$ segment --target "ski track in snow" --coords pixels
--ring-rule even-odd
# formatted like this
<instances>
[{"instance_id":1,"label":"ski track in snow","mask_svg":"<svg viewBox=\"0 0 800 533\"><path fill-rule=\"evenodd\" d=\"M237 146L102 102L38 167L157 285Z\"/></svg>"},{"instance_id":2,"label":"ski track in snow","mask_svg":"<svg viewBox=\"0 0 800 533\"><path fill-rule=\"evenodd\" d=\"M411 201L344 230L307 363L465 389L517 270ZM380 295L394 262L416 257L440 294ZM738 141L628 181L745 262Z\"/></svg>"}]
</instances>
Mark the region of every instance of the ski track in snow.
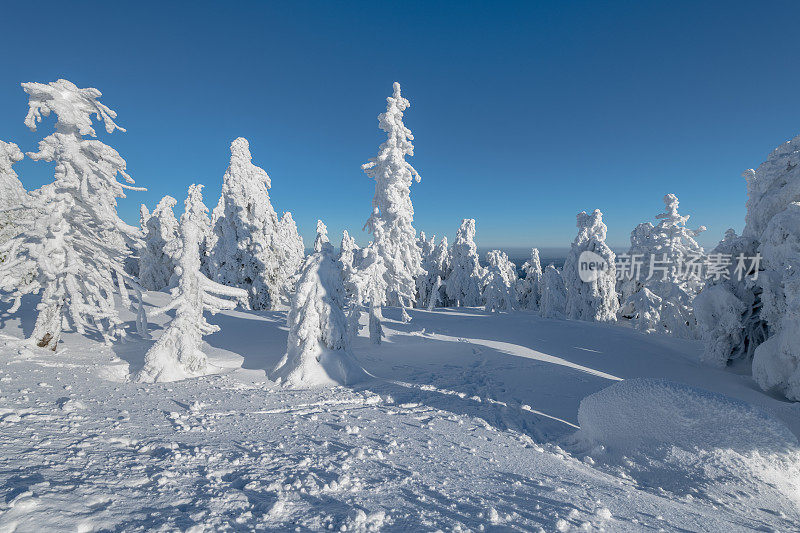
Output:
<instances>
[{"instance_id":1,"label":"ski track in snow","mask_svg":"<svg viewBox=\"0 0 800 533\"><path fill-rule=\"evenodd\" d=\"M123 381L129 366L134 370L150 342L134 340L113 348L69 333L58 354L29 347L20 341L28 319L3 319L0 337L0 532L81 531L283 531L288 530L385 531L643 531L797 530L800 524L798 501L764 486L731 479L719 486L688 480L641 476L642 464L601 464L593 451L570 446L577 424L577 406L582 398L622 379L651 373L746 399L779 416L797 433L798 408L755 391L744 377L695 365L696 343L644 336L624 328L539 319L527 313L491 316L472 309L440 312L412 311L414 321L402 324L397 309L386 309L387 342L376 348L364 336L356 339L354 351L375 379L353 388L295 391L280 389L264 377L282 354L287 334L279 313L224 313L212 319L224 329L208 339L208 351L220 374L168 384L140 384Z\"/></svg>"}]
</instances>

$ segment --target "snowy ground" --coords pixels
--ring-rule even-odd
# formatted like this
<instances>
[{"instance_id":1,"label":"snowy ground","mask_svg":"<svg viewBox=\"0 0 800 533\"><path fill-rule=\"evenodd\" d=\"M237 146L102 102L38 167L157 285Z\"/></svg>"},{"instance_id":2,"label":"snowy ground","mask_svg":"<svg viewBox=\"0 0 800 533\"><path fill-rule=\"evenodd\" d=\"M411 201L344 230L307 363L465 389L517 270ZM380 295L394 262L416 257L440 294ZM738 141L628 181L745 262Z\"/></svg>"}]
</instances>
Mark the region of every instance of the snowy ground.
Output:
<instances>
[{"instance_id":1,"label":"snowy ground","mask_svg":"<svg viewBox=\"0 0 800 533\"><path fill-rule=\"evenodd\" d=\"M762 394L749 377L698 365L699 343L640 334L622 327L541 319L529 313L490 315L476 309L412 311L413 322L401 324L398 309L387 309L386 343L376 348L364 337L357 338L354 352L375 379L351 389L287 392L264 377L286 349L285 313L228 312L212 318L223 330L207 339L212 362L220 367L217 375L170 384L143 385L125 381L140 365L150 342L136 340L110 348L78 335L67 335L58 354L29 348L17 340L32 329L30 304L19 318L0 311L0 531L191 530L485 531L592 530L619 531L796 531L800 526L800 462L795 435L800 434L800 406ZM634 380L593 398L581 413L585 431L577 433L580 400L622 380L654 377L679 382L748 402L775 417L719 396ZM148 302L162 303L167 295L150 293Z\"/></svg>"}]
</instances>

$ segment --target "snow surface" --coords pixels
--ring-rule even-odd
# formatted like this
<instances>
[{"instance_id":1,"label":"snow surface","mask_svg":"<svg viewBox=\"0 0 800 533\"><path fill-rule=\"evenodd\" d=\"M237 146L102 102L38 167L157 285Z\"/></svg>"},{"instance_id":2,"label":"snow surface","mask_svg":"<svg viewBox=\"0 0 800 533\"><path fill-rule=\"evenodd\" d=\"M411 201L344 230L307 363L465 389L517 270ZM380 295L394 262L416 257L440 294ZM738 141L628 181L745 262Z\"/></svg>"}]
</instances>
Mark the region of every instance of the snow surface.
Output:
<instances>
[{"instance_id":1,"label":"snow surface","mask_svg":"<svg viewBox=\"0 0 800 533\"><path fill-rule=\"evenodd\" d=\"M34 300L28 296L14 316L0 303L0 531L248 531L252 530L423 531L643 531L794 531L800 527L796 434L800 434L800 406L760 392L751 377L699 364L700 342L645 334L617 325L546 319L525 311L495 314L476 309L409 310L414 321L402 323L400 308L384 309L384 343L372 345L365 327L353 341L352 352L373 378L350 388L287 390L265 377L285 352L287 335L285 311L224 311L208 320L223 329L205 338L204 349L216 374L167 384L134 383L128 379L143 365L143 355L153 343L129 334L127 342L107 347L99 340L65 332L58 353L31 347L19 340L34 327ZM149 309L167 304L169 295L152 291L144 296ZM135 331L134 314L121 308L126 328ZM157 339L168 319L160 316L151 327ZM699 429L683 438L673 438L682 427ZM625 428L622 416L641 423ZM627 442L624 433L644 440Z\"/></svg>"}]
</instances>

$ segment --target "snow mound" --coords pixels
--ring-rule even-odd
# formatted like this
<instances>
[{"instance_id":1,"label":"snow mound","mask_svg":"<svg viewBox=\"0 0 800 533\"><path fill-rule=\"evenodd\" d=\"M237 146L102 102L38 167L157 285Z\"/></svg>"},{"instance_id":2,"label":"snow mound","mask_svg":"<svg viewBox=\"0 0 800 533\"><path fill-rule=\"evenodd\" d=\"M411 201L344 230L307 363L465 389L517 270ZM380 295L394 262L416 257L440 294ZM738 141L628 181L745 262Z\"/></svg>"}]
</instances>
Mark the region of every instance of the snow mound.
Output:
<instances>
[{"instance_id":1,"label":"snow mound","mask_svg":"<svg viewBox=\"0 0 800 533\"><path fill-rule=\"evenodd\" d=\"M665 380L653 379L629 379L617 383L583 399L580 404L578 413L579 431L576 437L605 447L611 453L644 452L649 449L671 446L688 450L732 449L739 452L782 453L798 450L798 441L785 425L770 415L748 403L732 399L722 395Z\"/></svg>"}]
</instances>

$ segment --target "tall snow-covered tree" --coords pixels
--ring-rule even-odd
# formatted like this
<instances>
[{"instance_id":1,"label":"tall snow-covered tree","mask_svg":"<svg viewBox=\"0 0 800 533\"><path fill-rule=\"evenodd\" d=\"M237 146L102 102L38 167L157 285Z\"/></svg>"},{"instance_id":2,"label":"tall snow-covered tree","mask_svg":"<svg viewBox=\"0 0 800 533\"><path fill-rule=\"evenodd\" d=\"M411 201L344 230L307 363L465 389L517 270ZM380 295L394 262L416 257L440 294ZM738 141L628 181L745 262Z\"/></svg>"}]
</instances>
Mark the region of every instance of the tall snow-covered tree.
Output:
<instances>
[{"instance_id":1,"label":"tall snow-covered tree","mask_svg":"<svg viewBox=\"0 0 800 533\"><path fill-rule=\"evenodd\" d=\"M483 296L486 312L512 311L517 303L517 299L515 286L517 281L516 268L503 251L493 250L487 253L488 271Z\"/></svg>"},{"instance_id":2,"label":"tall snow-covered tree","mask_svg":"<svg viewBox=\"0 0 800 533\"><path fill-rule=\"evenodd\" d=\"M702 287L703 281L698 273L686 272L692 263L702 267L705 255L703 249L694 238L707 228L702 226L694 231L685 226L690 216L678 214L678 198L673 194L668 194L664 197L665 211L655 217L660 220L654 227L651 223L641 224L631 233L631 248L627 260L639 264L643 267L638 275L630 268L626 279L622 281L623 297L620 316L630 319L635 327L644 331L666 333L683 338L695 338L698 334L693 308L693 300ZM650 264L659 270L650 272ZM638 294L644 289L648 289L645 294Z\"/></svg>"},{"instance_id":3,"label":"tall snow-covered tree","mask_svg":"<svg viewBox=\"0 0 800 533\"><path fill-rule=\"evenodd\" d=\"M43 116L56 115L55 132L40 141L38 152L28 154L34 161L55 161L54 181L28 195L23 204L34 222L2 247L7 253L7 260L0 264L0 289L10 291L17 302L25 294L42 292L37 319L30 338L38 346L56 350L63 327L69 323L81 334L89 327L94 328L107 342L123 332L114 300L114 292L120 292L123 302L128 301L125 284L123 263L129 252L125 239L135 239L137 231L120 220L116 212L117 199L125 197L124 190L142 190L132 186L133 180L126 172L126 163L116 150L98 140L85 137L96 137L91 116L103 123L108 134L116 130L125 131L114 122L116 113L98 101L101 92L93 88L81 89L65 79L47 84L23 82L22 87L29 96L29 110L24 123L34 132ZM125 183L117 180L120 175Z\"/></svg>"},{"instance_id":4,"label":"tall snow-covered tree","mask_svg":"<svg viewBox=\"0 0 800 533\"><path fill-rule=\"evenodd\" d=\"M159 202L145 222L144 245L140 251L139 262L139 280L141 285L148 290L158 291L167 288L173 280L177 259L177 245L179 241L179 227L173 209L177 203L176 199L170 196L165 196Z\"/></svg>"},{"instance_id":5,"label":"tall snow-covered tree","mask_svg":"<svg viewBox=\"0 0 800 533\"><path fill-rule=\"evenodd\" d=\"M342 275L334 256L333 248L328 241L325 226L319 221L314 253L306 258L292 300L288 318L289 333L286 353L270 375L272 379L290 388L308 388L341 384L348 385L361 379L366 375L350 351L347 321L343 311L346 296L342 281Z\"/></svg>"},{"instance_id":6,"label":"tall snow-covered tree","mask_svg":"<svg viewBox=\"0 0 800 533\"><path fill-rule=\"evenodd\" d=\"M378 155L362 166L365 173L375 181L375 193L372 204L373 210L365 226L373 236L373 243L386 268L387 300L389 305L408 307L415 301L415 278L423 273L421 265L421 255L416 243L416 232L412 224L414 211L410 196L410 188L413 181L419 181L420 177L416 170L406 161L406 157L414 154L411 131L403 124L403 113L410 105L409 101L401 96L400 84L395 82L393 96L387 98L387 110L378 117L380 129L387 133L387 140L380 146ZM383 229L378 231L379 224Z\"/></svg>"},{"instance_id":7,"label":"tall snow-covered tree","mask_svg":"<svg viewBox=\"0 0 800 533\"><path fill-rule=\"evenodd\" d=\"M144 366L135 377L138 382L167 382L205 374L209 371L207 358L202 349L202 337L220 330L218 326L210 324L204 319L204 311L214 314L222 310L233 309L237 301L246 304L248 295L244 290L215 283L201 273L200 246L204 233L208 210L202 202L202 185L191 185L185 203L185 211L181 218L179 235L178 260L175 270L178 283L172 290L172 301L165 307L158 310L157 315L175 309L175 315L162 335L146 354Z\"/></svg>"},{"instance_id":8,"label":"tall snow-covered tree","mask_svg":"<svg viewBox=\"0 0 800 533\"><path fill-rule=\"evenodd\" d=\"M567 301L566 287L561 273L551 264L546 267L542 275L539 303L539 310L542 317L547 318L563 319L566 315L566 299Z\"/></svg>"},{"instance_id":9,"label":"tall snow-covered tree","mask_svg":"<svg viewBox=\"0 0 800 533\"><path fill-rule=\"evenodd\" d=\"M522 265L522 271L524 276L517 281L516 290L518 300L520 308L538 311L539 307L540 292L540 288L542 276L542 270L539 256L539 252L537 248L531 249L531 258Z\"/></svg>"},{"instance_id":10,"label":"tall snow-covered tree","mask_svg":"<svg viewBox=\"0 0 800 533\"><path fill-rule=\"evenodd\" d=\"M20 220L26 219L23 201L27 194L15 171L13 170L12 165L22 160L24 156L16 144L0 141L0 246L19 233L20 229ZM4 256L0 253L0 263Z\"/></svg>"},{"instance_id":11,"label":"tall snow-covered tree","mask_svg":"<svg viewBox=\"0 0 800 533\"><path fill-rule=\"evenodd\" d=\"M596 209L591 215L581 211L577 216L578 234L565 261L563 276L566 288L566 315L569 319L603 322L615 322L619 305L616 289L615 255L605 242L607 229L602 220L602 213ZM590 281L583 281L579 274L579 265L581 254L587 251L592 252L604 260L606 265L596 278Z\"/></svg>"},{"instance_id":12,"label":"tall snow-covered tree","mask_svg":"<svg viewBox=\"0 0 800 533\"><path fill-rule=\"evenodd\" d=\"M215 210L214 247L211 253L211 261L216 281L225 285L242 288L248 292L250 305L253 309L272 309L279 303L282 286L278 256L275 250L277 232L279 221L276 213L271 204L268 192L272 182L266 172L253 164L248 141L243 138L236 138L231 145L231 160L224 176L220 204Z\"/></svg>"},{"instance_id":13,"label":"tall snow-covered tree","mask_svg":"<svg viewBox=\"0 0 800 533\"><path fill-rule=\"evenodd\" d=\"M747 360L751 353L754 380L765 390L779 393L792 400L800 400L800 280L797 275L800 270L800 150L800 135L776 148L758 168L744 172L748 190L747 211L742 237L729 232L718 248L733 255L727 278L711 282L695 300L697 318L702 327L706 350L705 359L720 366ZM763 258L760 262L749 260L759 252Z\"/></svg>"},{"instance_id":14,"label":"tall snow-covered tree","mask_svg":"<svg viewBox=\"0 0 800 533\"><path fill-rule=\"evenodd\" d=\"M463 219L451 249L451 271L445 282L447 297L458 306L473 307L482 305L482 289L485 272L479 261L476 245L474 241L475 233L475 219Z\"/></svg>"}]
</instances>

